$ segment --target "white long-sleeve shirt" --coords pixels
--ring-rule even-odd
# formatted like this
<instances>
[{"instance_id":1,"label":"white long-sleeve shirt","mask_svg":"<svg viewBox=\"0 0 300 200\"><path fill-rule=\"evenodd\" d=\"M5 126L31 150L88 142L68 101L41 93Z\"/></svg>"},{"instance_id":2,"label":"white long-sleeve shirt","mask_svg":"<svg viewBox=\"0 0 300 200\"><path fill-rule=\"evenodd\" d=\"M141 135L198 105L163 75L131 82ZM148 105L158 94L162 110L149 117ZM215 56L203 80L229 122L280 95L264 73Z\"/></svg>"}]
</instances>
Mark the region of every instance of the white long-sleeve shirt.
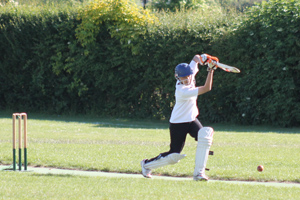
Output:
<instances>
[{"instance_id":1,"label":"white long-sleeve shirt","mask_svg":"<svg viewBox=\"0 0 300 200\"><path fill-rule=\"evenodd\" d=\"M190 122L195 120L199 113L197 105L198 89L195 85L195 76L199 70L198 68L198 64L194 61L192 60L189 65L192 68L193 72L191 82L191 84L187 86L182 84L178 81L176 82L175 99L175 105L172 112L170 120L171 123L179 123Z\"/></svg>"}]
</instances>

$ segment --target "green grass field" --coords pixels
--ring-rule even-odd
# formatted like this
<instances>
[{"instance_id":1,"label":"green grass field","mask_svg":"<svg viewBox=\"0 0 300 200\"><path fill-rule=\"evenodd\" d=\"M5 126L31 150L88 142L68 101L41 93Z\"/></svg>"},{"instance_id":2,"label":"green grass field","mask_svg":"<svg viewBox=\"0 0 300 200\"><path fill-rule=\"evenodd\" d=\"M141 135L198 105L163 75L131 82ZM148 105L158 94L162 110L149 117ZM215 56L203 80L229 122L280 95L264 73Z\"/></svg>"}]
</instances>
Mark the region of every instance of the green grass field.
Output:
<instances>
[{"instance_id":1,"label":"green grass field","mask_svg":"<svg viewBox=\"0 0 300 200\"><path fill-rule=\"evenodd\" d=\"M169 142L168 122L152 121L140 121L116 119L106 119L94 117L71 117L35 115L28 113L28 161L30 166L45 166L74 169L132 173L140 173L140 161L145 158L153 157L160 153L168 150ZM219 182L202 183L191 181L177 181L142 179L122 178L90 177L55 175L46 175L1 171L0 198L5 199L42 199L46 197L54 199L132 199L201 199L297 199L300 194L299 187L288 187L280 188L272 186L234 184ZM239 126L223 124L204 124L215 128L214 142L211 149L216 154L209 157L208 166L210 170L207 174L211 179L220 180L237 180L289 182L300 183L299 165L300 151L300 128L284 128L261 126ZM192 138L188 137L183 153L187 154L186 158L177 164L154 170L152 174L161 175L192 177L196 144ZM0 164L12 165L12 123L11 114L0 113ZM256 170L257 165L263 165L266 169L261 173Z\"/></svg>"}]
</instances>

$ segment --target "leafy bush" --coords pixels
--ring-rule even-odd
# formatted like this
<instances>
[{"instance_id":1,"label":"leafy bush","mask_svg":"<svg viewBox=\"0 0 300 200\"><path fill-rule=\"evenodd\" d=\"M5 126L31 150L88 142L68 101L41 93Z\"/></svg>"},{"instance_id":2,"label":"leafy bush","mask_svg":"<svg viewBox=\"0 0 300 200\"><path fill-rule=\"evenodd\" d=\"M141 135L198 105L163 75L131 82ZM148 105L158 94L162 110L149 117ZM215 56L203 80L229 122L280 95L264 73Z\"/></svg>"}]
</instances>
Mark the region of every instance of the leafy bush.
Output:
<instances>
[{"instance_id":1,"label":"leafy bush","mask_svg":"<svg viewBox=\"0 0 300 200\"><path fill-rule=\"evenodd\" d=\"M221 7L228 10L232 10L233 9L242 12L256 3L260 3L263 1L261 0L151 0L147 5L148 8L159 11L171 11L173 12L182 10L199 9L199 8L206 9L208 14L210 10L212 13L216 8L220 8Z\"/></svg>"},{"instance_id":2,"label":"leafy bush","mask_svg":"<svg viewBox=\"0 0 300 200\"><path fill-rule=\"evenodd\" d=\"M207 4L205 0L152 0L150 3L150 8L153 9L160 11L164 10L165 11L173 11L191 9L197 9L201 7L203 7L207 8Z\"/></svg>"},{"instance_id":3,"label":"leafy bush","mask_svg":"<svg viewBox=\"0 0 300 200\"><path fill-rule=\"evenodd\" d=\"M21 109L43 111L63 112L66 108L66 103L61 97L73 94L68 87L69 81L67 76L63 76L53 73L52 66L52 60L55 55L60 53L58 49L67 44L68 38L74 36L74 29L72 29L76 23L75 19L76 15L72 10L68 10L58 11L58 8L40 7L23 7L16 5L12 6L7 6L1 9L0 39L1 43L0 66L1 73L0 78L1 82L6 84L1 84L0 89L1 103L0 107L8 109Z\"/></svg>"},{"instance_id":4,"label":"leafy bush","mask_svg":"<svg viewBox=\"0 0 300 200\"><path fill-rule=\"evenodd\" d=\"M0 56L0 79L1 83L0 87L1 109L31 110L58 113L89 113L117 117L131 117L168 119L174 104L174 68L178 63L190 61L195 54L207 53L218 56L221 62L239 67L243 73L239 74L227 73L219 70L215 72L213 91L198 99L201 121L220 122L232 121L247 124L272 124L284 126L298 125L300 121L299 101L300 96L299 69L299 43L299 3L285 0L273 0L254 7L248 11L246 16L231 12L216 7L212 13L203 8L177 12L160 12L152 14L126 0L106 1L91 1L81 8L77 7L30 6L8 5L0 9ZM197 79L198 85L203 85L207 73L205 67L199 66L200 70Z\"/></svg>"},{"instance_id":5,"label":"leafy bush","mask_svg":"<svg viewBox=\"0 0 300 200\"><path fill-rule=\"evenodd\" d=\"M236 31L232 32L224 42L218 42L222 47L219 52L227 52L224 55L230 64L235 64L242 69L242 73L236 81L236 107L238 115L235 119L241 122L249 124L256 124L267 123L276 125L287 126L295 125L299 124L300 118L300 84L299 80L300 66L300 37L299 33L300 17L299 13L300 5L299 1L279 0L271 0L255 6L247 12L248 18L242 22Z\"/></svg>"},{"instance_id":6,"label":"leafy bush","mask_svg":"<svg viewBox=\"0 0 300 200\"><path fill-rule=\"evenodd\" d=\"M96 37L100 32L102 28L109 30L110 36L115 37L125 44L132 46L129 41L134 40L142 34L146 32L146 27L148 23L153 23L155 19L148 11L141 8L131 1L125 0L106 0L100 1L96 0L91 2L83 9L81 11L79 16L82 22L76 30L78 39L82 44L84 46L95 43Z\"/></svg>"},{"instance_id":7,"label":"leafy bush","mask_svg":"<svg viewBox=\"0 0 300 200\"><path fill-rule=\"evenodd\" d=\"M221 5L221 7L228 8L234 8L239 11L242 12L243 12L248 9L248 8L253 6L257 3L260 3L264 0L217 0L215 1Z\"/></svg>"}]
</instances>

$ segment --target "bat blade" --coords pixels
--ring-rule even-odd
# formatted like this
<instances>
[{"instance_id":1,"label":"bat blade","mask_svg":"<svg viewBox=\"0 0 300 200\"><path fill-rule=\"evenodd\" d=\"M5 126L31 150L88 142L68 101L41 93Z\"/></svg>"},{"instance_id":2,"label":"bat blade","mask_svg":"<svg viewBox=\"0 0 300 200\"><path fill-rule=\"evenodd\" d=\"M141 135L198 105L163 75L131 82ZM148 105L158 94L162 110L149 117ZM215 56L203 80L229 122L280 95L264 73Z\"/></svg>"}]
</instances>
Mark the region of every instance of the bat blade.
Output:
<instances>
[{"instance_id":1,"label":"bat blade","mask_svg":"<svg viewBox=\"0 0 300 200\"><path fill-rule=\"evenodd\" d=\"M218 62L217 65L218 68L220 68L225 71L228 72L236 73L240 73L240 70L238 68L224 64Z\"/></svg>"}]
</instances>

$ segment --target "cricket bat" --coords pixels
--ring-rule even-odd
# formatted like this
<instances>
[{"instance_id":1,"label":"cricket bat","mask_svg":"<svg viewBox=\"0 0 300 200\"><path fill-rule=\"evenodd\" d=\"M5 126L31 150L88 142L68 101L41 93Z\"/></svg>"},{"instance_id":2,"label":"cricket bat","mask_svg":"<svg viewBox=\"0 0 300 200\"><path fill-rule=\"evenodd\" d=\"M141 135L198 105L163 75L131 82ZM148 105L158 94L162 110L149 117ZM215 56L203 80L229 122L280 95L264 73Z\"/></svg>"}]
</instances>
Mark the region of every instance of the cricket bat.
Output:
<instances>
[{"instance_id":1,"label":"cricket bat","mask_svg":"<svg viewBox=\"0 0 300 200\"><path fill-rule=\"evenodd\" d=\"M217 62L216 66L221 69L227 72L238 73L240 73L240 70L238 68L224 64Z\"/></svg>"}]
</instances>

